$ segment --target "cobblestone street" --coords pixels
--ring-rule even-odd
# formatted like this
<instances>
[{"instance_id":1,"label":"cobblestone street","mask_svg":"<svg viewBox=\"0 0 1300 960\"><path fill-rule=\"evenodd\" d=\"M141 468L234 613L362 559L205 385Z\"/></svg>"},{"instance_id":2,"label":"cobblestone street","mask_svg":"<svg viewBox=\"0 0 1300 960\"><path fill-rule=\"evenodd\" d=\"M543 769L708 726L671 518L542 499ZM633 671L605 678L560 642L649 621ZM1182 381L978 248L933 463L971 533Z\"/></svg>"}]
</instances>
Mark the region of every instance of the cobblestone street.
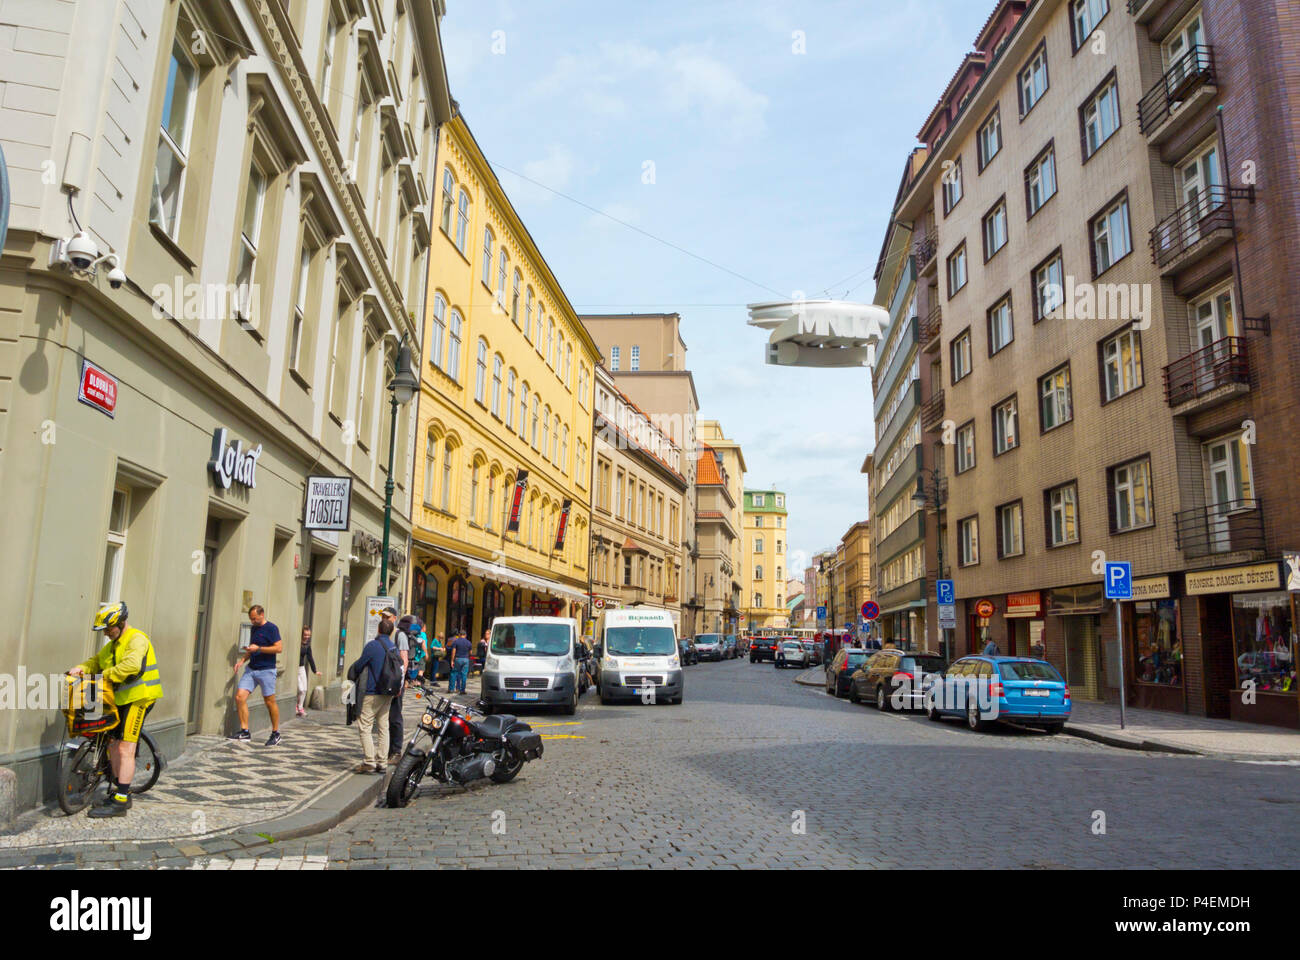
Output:
<instances>
[{"instance_id":1,"label":"cobblestone street","mask_svg":"<svg viewBox=\"0 0 1300 960\"><path fill-rule=\"evenodd\" d=\"M482 782L465 790L427 783L407 809L366 809L325 834L194 859L197 869L396 869L416 867L804 867L1089 868L1240 867L1246 850L1269 850L1272 863L1291 864L1300 844L1275 828L1277 817L1297 802L1297 770L1291 766L1136 753L1076 739L1006 728L982 734L915 715L884 715L793 683L790 673L737 660L688 668L685 704L604 706L589 694L574 719L539 712L530 718L547 739L545 755L508 786Z\"/></svg>"}]
</instances>

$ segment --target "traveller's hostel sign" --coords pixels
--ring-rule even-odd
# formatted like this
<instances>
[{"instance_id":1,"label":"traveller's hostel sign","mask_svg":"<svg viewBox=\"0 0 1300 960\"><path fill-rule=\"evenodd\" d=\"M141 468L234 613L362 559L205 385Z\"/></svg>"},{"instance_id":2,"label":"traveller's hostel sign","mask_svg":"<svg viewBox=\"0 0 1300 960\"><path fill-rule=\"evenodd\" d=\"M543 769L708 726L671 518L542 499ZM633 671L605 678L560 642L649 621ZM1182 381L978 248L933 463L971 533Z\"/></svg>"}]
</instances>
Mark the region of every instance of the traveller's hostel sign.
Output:
<instances>
[{"instance_id":1,"label":"traveller's hostel sign","mask_svg":"<svg viewBox=\"0 0 1300 960\"><path fill-rule=\"evenodd\" d=\"M78 400L101 411L111 418L115 416L115 410L118 388L118 381L104 370L83 356L81 363L81 373L78 391Z\"/></svg>"},{"instance_id":2,"label":"traveller's hostel sign","mask_svg":"<svg viewBox=\"0 0 1300 960\"><path fill-rule=\"evenodd\" d=\"M212 454L209 466L221 487L228 489L234 481L252 490L256 485L256 472L257 462L262 452L262 444L245 451L243 441L237 439L233 444L227 441L227 428L216 428L213 435Z\"/></svg>"},{"instance_id":3,"label":"traveller's hostel sign","mask_svg":"<svg viewBox=\"0 0 1300 960\"><path fill-rule=\"evenodd\" d=\"M304 525L306 529L316 531L345 531L349 529L352 480L347 477L309 476L307 480Z\"/></svg>"},{"instance_id":4,"label":"traveller's hostel sign","mask_svg":"<svg viewBox=\"0 0 1300 960\"><path fill-rule=\"evenodd\" d=\"M515 481L507 528L507 532L517 533L519 529L522 507L523 496L527 486L528 470L520 470Z\"/></svg>"}]
</instances>

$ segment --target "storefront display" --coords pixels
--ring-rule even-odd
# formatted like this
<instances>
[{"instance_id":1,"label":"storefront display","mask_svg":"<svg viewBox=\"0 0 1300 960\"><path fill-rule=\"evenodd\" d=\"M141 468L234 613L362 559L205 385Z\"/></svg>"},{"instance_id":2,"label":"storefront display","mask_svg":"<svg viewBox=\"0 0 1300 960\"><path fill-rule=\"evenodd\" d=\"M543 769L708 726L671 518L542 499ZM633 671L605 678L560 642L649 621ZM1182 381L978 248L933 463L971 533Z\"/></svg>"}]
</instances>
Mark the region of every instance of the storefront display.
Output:
<instances>
[{"instance_id":1,"label":"storefront display","mask_svg":"<svg viewBox=\"0 0 1300 960\"><path fill-rule=\"evenodd\" d=\"M1297 639L1292 614L1291 596L1285 591L1264 592L1232 595L1232 620L1238 687L1243 688L1251 682L1259 693L1287 693L1294 696L1297 688L1294 654Z\"/></svg>"},{"instance_id":2,"label":"storefront display","mask_svg":"<svg viewBox=\"0 0 1300 960\"><path fill-rule=\"evenodd\" d=\"M1137 601L1131 604L1132 614L1129 628L1131 632L1135 682L1171 686L1181 686L1183 679L1183 652L1179 626L1178 600L1161 599L1152 601Z\"/></svg>"}]
</instances>

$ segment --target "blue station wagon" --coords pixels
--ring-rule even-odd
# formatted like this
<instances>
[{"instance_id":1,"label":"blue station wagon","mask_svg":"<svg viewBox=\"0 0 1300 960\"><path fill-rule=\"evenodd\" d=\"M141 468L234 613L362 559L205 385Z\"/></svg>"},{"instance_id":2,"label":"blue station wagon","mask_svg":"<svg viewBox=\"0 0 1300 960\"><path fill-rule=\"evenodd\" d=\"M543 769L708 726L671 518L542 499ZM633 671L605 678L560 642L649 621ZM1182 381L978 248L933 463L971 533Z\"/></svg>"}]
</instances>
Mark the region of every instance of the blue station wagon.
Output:
<instances>
[{"instance_id":1,"label":"blue station wagon","mask_svg":"<svg viewBox=\"0 0 1300 960\"><path fill-rule=\"evenodd\" d=\"M1071 715L1071 697L1069 688L1055 667L1046 661L1032 658L992 656L970 656L955 661L926 693L926 708L929 718L936 721L951 716L964 717L972 730L982 730L1001 719L1041 728L1050 734L1060 733Z\"/></svg>"}]
</instances>

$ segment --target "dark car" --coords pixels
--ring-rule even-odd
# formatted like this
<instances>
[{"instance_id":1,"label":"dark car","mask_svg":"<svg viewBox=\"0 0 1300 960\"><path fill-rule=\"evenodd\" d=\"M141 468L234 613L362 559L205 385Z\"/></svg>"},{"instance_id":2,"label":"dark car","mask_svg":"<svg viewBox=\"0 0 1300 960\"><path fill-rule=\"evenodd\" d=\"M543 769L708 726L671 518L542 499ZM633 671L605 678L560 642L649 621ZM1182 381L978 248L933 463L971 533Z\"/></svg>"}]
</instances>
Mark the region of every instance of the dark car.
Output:
<instances>
[{"instance_id":1,"label":"dark car","mask_svg":"<svg viewBox=\"0 0 1300 960\"><path fill-rule=\"evenodd\" d=\"M900 709L922 709L925 705L925 692L930 685L940 681L947 662L937 654L903 651L892 647L872 654L868 659L850 678L849 698L853 702L870 701L882 711Z\"/></svg>"},{"instance_id":2,"label":"dark car","mask_svg":"<svg viewBox=\"0 0 1300 960\"><path fill-rule=\"evenodd\" d=\"M683 666L697 664L699 661L699 655L693 642L687 638L678 639L679 656Z\"/></svg>"},{"instance_id":3,"label":"dark car","mask_svg":"<svg viewBox=\"0 0 1300 960\"><path fill-rule=\"evenodd\" d=\"M750 641L748 653L750 662L769 661L774 661L778 641L776 637L764 636L753 636Z\"/></svg>"},{"instance_id":4,"label":"dark car","mask_svg":"<svg viewBox=\"0 0 1300 960\"><path fill-rule=\"evenodd\" d=\"M838 697L842 697L848 694L851 677L875 651L860 649L842 648L825 667L826 683L826 692Z\"/></svg>"}]
</instances>

